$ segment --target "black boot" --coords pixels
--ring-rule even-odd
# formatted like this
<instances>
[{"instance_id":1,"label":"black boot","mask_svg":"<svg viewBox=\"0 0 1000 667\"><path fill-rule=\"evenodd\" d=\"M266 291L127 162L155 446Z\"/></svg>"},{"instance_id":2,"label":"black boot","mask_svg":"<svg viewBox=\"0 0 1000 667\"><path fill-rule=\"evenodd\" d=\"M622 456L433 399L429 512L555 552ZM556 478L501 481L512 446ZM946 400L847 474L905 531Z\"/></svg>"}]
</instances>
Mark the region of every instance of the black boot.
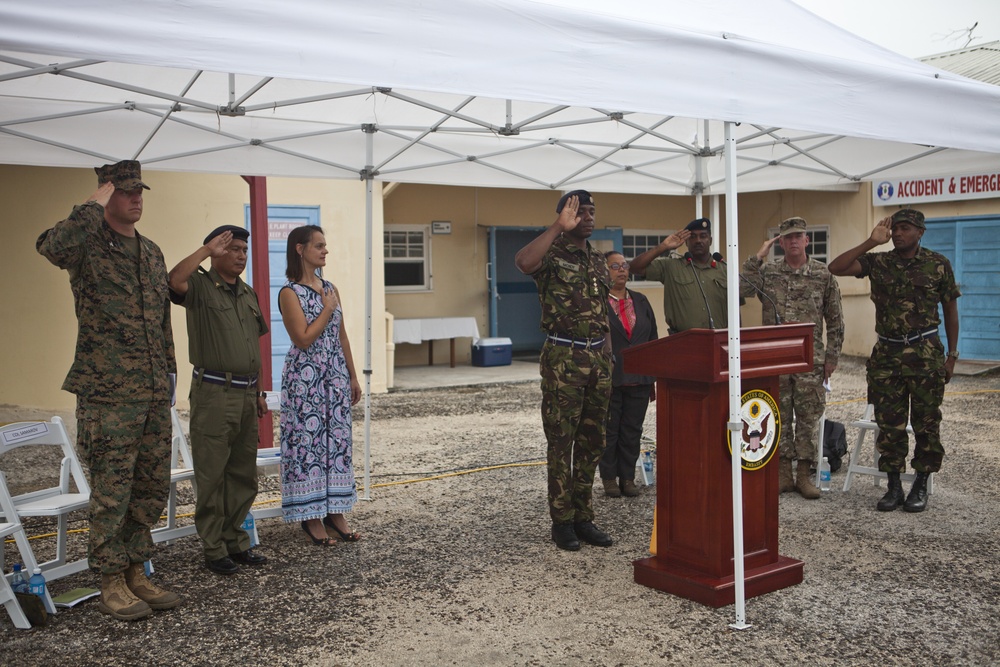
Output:
<instances>
[{"instance_id":1,"label":"black boot","mask_svg":"<svg viewBox=\"0 0 1000 667\"><path fill-rule=\"evenodd\" d=\"M916 513L924 511L927 506L927 492L926 487L930 473L924 472L918 472L914 482L903 506L904 511Z\"/></svg>"},{"instance_id":2,"label":"black boot","mask_svg":"<svg viewBox=\"0 0 1000 667\"><path fill-rule=\"evenodd\" d=\"M888 482L888 490L877 504L877 511L892 511L904 503L904 499L899 472L887 472Z\"/></svg>"}]
</instances>

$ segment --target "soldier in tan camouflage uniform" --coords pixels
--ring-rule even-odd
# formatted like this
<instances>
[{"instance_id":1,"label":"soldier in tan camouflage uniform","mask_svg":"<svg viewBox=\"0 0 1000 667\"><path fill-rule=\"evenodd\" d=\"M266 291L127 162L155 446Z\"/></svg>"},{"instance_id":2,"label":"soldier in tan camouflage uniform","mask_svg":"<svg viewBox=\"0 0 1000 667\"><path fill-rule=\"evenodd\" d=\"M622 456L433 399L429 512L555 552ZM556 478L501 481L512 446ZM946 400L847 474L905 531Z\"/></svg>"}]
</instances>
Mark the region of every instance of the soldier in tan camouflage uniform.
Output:
<instances>
[{"instance_id":1,"label":"soldier in tan camouflage uniform","mask_svg":"<svg viewBox=\"0 0 1000 667\"><path fill-rule=\"evenodd\" d=\"M547 335L540 357L543 426L548 444L548 497L553 539L558 547L565 550L579 550L581 540L596 546L610 546L613 539L593 524L592 490L596 467L605 445L605 426L612 384L611 377L612 351L608 319L610 279L603 254L589 244L596 211L593 198L587 191L579 190L563 195L557 206L558 219L539 236L519 251L514 259L518 269L536 280L542 310L541 328Z\"/></svg>"},{"instance_id":2,"label":"soldier in tan camouflage uniform","mask_svg":"<svg viewBox=\"0 0 1000 667\"><path fill-rule=\"evenodd\" d=\"M874 405L876 422L880 430L876 445L879 452L879 470L887 473L889 489L877 505L878 511L891 511L902 505L906 512L922 512L927 506L927 481L930 474L939 471L944 454L939 433L944 386L951 379L958 356L959 322L957 298L961 296L950 263L943 255L921 247L920 242L926 227L923 213L913 209L902 209L878 222L867 241L835 258L829 267L833 274L870 278L872 300L875 306L877 340L867 364L869 401ZM916 472L916 479L904 501L899 473L905 470L908 451L907 421L913 428L915 444L911 465ZM938 331L941 321L937 310L940 303L949 350L946 356ZM875 253L869 251L891 239L895 248L891 251Z\"/></svg>"},{"instance_id":3,"label":"soldier in tan camouflage uniform","mask_svg":"<svg viewBox=\"0 0 1000 667\"><path fill-rule=\"evenodd\" d=\"M62 388L77 395L78 447L91 475L90 526L88 558L91 567L102 572L100 611L122 620L135 620L178 605L180 597L153 584L145 577L144 564L154 553L150 529L158 520L166 504L169 486L171 435L170 403L175 362L164 258L157 245L134 230L142 212L144 185L138 161L124 161L95 169L100 185L84 204L76 206L68 218L40 235L36 243L37 251L55 265L68 271L78 320L78 336L74 361Z\"/></svg>"},{"instance_id":4,"label":"soldier in tan camouflage uniform","mask_svg":"<svg viewBox=\"0 0 1000 667\"><path fill-rule=\"evenodd\" d=\"M741 287L742 296L757 295L762 304L762 320L765 325L777 324L776 315L783 322L814 322L814 366L812 371L781 376L779 380L779 398L781 415L785 425L779 451L779 492L783 493L795 489L806 499L820 498L820 491L810 479L811 468L815 466L817 445L819 441L818 424L825 410L826 392L824 386L837 367L844 336L844 324L839 284L824 264L806 255L809 239L806 232L806 220L793 216L779 225L779 235L765 241L755 255L747 259L742 269L745 280ZM775 263L765 261L776 242L784 251L784 257ZM792 473L792 460L797 460L795 479ZM826 326L826 347L823 341L824 321Z\"/></svg>"}]
</instances>

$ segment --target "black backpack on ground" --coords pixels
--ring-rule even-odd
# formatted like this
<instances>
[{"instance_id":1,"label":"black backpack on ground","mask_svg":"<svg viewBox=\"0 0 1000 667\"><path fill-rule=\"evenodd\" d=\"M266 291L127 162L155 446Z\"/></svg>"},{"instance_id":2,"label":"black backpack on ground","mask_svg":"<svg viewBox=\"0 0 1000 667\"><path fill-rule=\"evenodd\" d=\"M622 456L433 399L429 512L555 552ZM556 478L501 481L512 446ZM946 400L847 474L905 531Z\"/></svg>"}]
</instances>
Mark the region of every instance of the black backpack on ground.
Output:
<instances>
[{"instance_id":1,"label":"black backpack on ground","mask_svg":"<svg viewBox=\"0 0 1000 667\"><path fill-rule=\"evenodd\" d=\"M845 426L841 423L826 419L824 429L824 443L823 454L828 460L831 472L836 472L842 467L842 459L847 453L847 443Z\"/></svg>"}]
</instances>

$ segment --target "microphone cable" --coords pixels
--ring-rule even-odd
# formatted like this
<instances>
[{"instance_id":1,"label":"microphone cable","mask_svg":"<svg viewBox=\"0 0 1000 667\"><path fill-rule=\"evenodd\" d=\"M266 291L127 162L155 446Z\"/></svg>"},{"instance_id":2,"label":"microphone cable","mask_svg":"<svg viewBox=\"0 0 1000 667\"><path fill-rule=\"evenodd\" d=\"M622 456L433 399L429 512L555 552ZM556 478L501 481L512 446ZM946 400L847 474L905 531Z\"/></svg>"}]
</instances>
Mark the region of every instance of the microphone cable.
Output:
<instances>
[{"instance_id":1,"label":"microphone cable","mask_svg":"<svg viewBox=\"0 0 1000 667\"><path fill-rule=\"evenodd\" d=\"M706 307L710 329L715 329L714 322L707 297L700 279L697 270L693 265L693 257L690 252L686 252L683 257L687 264L691 268L696 283L703 298L703 302Z\"/></svg>"},{"instance_id":2,"label":"microphone cable","mask_svg":"<svg viewBox=\"0 0 1000 667\"><path fill-rule=\"evenodd\" d=\"M740 279L746 283L759 295L769 303L772 307L776 325L781 325L782 321L777 308L776 304L770 296L746 277L740 271L739 275ZM725 261L720 253L717 252L713 254L713 258L717 261L728 267L728 265Z\"/></svg>"}]
</instances>

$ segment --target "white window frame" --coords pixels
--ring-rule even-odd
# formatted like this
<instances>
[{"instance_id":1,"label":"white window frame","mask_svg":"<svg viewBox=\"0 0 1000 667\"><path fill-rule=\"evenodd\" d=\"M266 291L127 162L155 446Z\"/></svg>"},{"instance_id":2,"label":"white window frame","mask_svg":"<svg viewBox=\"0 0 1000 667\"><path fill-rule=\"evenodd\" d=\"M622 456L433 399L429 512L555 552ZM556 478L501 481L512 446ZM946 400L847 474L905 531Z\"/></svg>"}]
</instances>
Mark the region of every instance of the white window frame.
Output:
<instances>
[{"instance_id":1,"label":"white window frame","mask_svg":"<svg viewBox=\"0 0 1000 667\"><path fill-rule=\"evenodd\" d=\"M641 235L644 236L655 236L663 240L678 230L648 229L627 229L623 228L622 232L623 240L623 252L627 253L632 251L625 249L625 237ZM663 284L658 281L652 281L630 275L628 286L636 288L662 288ZM635 257L630 257L626 254L626 258L630 261Z\"/></svg>"},{"instance_id":2,"label":"white window frame","mask_svg":"<svg viewBox=\"0 0 1000 667\"><path fill-rule=\"evenodd\" d=\"M831 260L829 256L829 252L831 241L831 227L827 225L819 225L817 226L808 226L805 231L810 241L809 246L807 246L806 254L811 258L815 259L827 265ZM814 240L816 232L825 232L826 236L826 253L819 255L813 254ZM768 261L772 262L779 261L783 255L777 243L771 245ZM768 229L768 238L772 238L779 233L779 227L773 227Z\"/></svg>"},{"instance_id":3,"label":"white window frame","mask_svg":"<svg viewBox=\"0 0 1000 667\"><path fill-rule=\"evenodd\" d=\"M390 293L416 293L429 292L433 289L431 265L432 260L431 251L431 225L389 224L383 226L383 234L389 234L395 232L421 232L423 239L423 285L395 286L385 285L385 292ZM383 259L384 265L395 263L409 263L417 261L412 259L387 257L385 252L386 242L383 235Z\"/></svg>"}]
</instances>

